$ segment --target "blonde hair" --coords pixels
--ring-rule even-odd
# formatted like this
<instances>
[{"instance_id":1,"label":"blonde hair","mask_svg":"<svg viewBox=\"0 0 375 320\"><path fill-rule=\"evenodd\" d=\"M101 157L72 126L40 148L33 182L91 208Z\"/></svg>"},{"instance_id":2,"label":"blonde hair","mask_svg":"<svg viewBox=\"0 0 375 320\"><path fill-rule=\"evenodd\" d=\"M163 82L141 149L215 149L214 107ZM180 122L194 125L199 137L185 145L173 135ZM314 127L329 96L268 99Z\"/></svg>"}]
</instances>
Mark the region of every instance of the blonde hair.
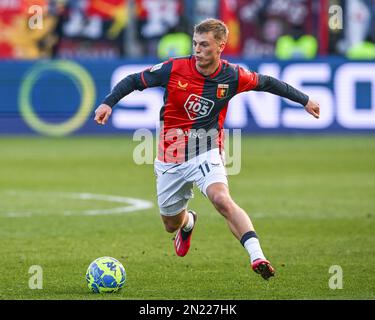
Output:
<instances>
[{"instance_id":1,"label":"blonde hair","mask_svg":"<svg viewBox=\"0 0 375 320\"><path fill-rule=\"evenodd\" d=\"M202 33L206 33L212 31L215 39L218 41L222 41L226 42L228 38L229 32L229 31L226 25L223 21L217 19L209 18L204 20L198 24L194 26L194 32L197 33L201 34Z\"/></svg>"}]
</instances>

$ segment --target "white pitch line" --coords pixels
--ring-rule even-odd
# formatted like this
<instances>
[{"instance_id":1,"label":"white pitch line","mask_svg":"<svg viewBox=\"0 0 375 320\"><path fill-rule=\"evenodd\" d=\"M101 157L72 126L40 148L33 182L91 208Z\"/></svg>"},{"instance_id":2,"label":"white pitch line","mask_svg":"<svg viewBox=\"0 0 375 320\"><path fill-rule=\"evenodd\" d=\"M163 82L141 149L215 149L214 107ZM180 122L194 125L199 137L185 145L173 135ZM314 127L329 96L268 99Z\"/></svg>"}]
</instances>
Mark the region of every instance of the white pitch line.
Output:
<instances>
[{"instance_id":1,"label":"white pitch line","mask_svg":"<svg viewBox=\"0 0 375 320\"><path fill-rule=\"evenodd\" d=\"M81 200L95 200L120 203L125 203L130 204L130 206L107 209L86 210L81 213L87 215L115 214L122 213L131 212L141 210L145 210L153 207L153 203L148 201L139 199L126 197L106 195L85 193L71 193L71 198L77 198Z\"/></svg>"},{"instance_id":2,"label":"white pitch line","mask_svg":"<svg viewBox=\"0 0 375 320\"><path fill-rule=\"evenodd\" d=\"M120 214L149 209L154 206L152 202L145 200L134 198L118 196L87 193L58 192L54 192L32 191L28 191L24 190L20 191L11 190L6 192L8 194L13 196L23 194L33 194L40 193L43 195L51 194L61 196L59 197L81 200L87 200L104 201L108 202L117 203L127 204L127 206L124 206L106 209L95 209L80 211L64 211L64 216L77 215L89 215L87 216L99 215ZM8 212L10 213L1 214L0 212L0 216L11 217L31 217L33 213L31 212Z\"/></svg>"},{"instance_id":3,"label":"white pitch line","mask_svg":"<svg viewBox=\"0 0 375 320\"><path fill-rule=\"evenodd\" d=\"M19 218L26 217L30 217L32 216L32 212L8 212L3 215L3 217ZM0 212L0 217L2 216Z\"/></svg>"}]
</instances>

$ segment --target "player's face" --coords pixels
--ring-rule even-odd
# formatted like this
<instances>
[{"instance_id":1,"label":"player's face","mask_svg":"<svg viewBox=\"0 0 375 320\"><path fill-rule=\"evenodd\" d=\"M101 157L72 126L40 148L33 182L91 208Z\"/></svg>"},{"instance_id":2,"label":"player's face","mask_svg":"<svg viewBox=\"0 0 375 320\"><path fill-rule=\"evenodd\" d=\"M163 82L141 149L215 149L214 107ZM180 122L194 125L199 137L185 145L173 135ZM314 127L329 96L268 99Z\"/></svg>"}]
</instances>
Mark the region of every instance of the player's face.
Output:
<instances>
[{"instance_id":1,"label":"player's face","mask_svg":"<svg viewBox=\"0 0 375 320\"><path fill-rule=\"evenodd\" d=\"M220 59L220 55L224 48L225 44L224 42L218 42L214 37L213 33L211 31L206 33L194 33L193 40L193 48L197 63L200 68L207 68L215 64L217 64L219 59Z\"/></svg>"}]
</instances>

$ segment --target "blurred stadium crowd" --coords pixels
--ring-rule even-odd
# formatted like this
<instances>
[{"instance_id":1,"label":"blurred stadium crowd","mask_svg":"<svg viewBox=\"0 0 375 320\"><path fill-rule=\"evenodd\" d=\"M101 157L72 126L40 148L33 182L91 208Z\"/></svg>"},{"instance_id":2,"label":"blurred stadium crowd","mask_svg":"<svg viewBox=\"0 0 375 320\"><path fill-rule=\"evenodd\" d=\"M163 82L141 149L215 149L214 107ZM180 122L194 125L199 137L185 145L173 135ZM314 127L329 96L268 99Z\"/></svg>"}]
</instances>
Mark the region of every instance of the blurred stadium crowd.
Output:
<instances>
[{"instance_id":1,"label":"blurred stadium crowd","mask_svg":"<svg viewBox=\"0 0 375 320\"><path fill-rule=\"evenodd\" d=\"M230 30L230 39L224 56L249 59L254 58L270 58L289 59L296 58L311 59L321 56L345 56L352 59L375 59L375 0L0 0L0 59L37 59L46 57L59 58L122 58L157 57L162 60L170 56L186 55L191 53L191 37L194 24L208 17L216 17L226 22ZM39 28L30 28L28 21L35 13L31 7L36 5L43 8L43 26ZM329 19L336 19L336 27L332 28L328 23Z\"/></svg>"}]
</instances>

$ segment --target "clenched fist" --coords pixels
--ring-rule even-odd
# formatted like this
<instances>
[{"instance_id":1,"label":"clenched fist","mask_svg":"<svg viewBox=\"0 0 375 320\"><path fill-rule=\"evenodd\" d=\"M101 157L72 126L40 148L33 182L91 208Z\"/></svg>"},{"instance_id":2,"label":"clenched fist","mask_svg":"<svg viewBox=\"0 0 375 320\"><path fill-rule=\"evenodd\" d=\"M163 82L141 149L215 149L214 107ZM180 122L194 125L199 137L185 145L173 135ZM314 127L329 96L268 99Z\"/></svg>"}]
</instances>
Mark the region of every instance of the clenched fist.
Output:
<instances>
[{"instance_id":1,"label":"clenched fist","mask_svg":"<svg viewBox=\"0 0 375 320\"><path fill-rule=\"evenodd\" d=\"M97 124L105 125L107 122L112 112L112 108L109 106L105 104L101 104L95 111L95 115L94 122L95 120Z\"/></svg>"}]
</instances>

